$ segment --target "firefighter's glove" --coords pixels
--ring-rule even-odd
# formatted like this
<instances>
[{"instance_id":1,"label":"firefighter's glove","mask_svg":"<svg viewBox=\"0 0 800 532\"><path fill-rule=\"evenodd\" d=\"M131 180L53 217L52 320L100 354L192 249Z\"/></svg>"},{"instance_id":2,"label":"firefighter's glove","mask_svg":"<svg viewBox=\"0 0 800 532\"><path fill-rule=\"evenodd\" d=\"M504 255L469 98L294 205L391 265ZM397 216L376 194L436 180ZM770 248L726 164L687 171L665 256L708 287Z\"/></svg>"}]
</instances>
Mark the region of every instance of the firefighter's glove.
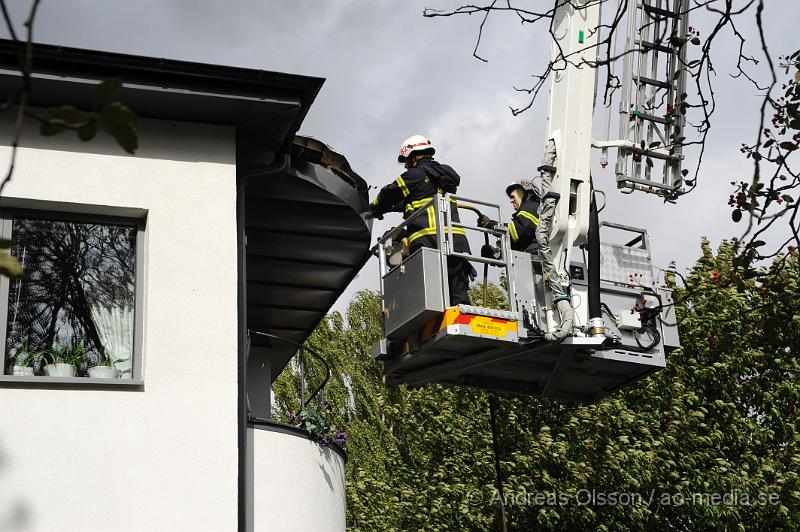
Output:
<instances>
[{"instance_id":1,"label":"firefighter's glove","mask_svg":"<svg viewBox=\"0 0 800 532\"><path fill-rule=\"evenodd\" d=\"M482 214L478 217L477 224L480 228L491 229L495 229L499 223L491 219L487 216Z\"/></svg>"},{"instance_id":2,"label":"firefighter's glove","mask_svg":"<svg viewBox=\"0 0 800 532\"><path fill-rule=\"evenodd\" d=\"M378 209L377 205L371 204L369 208L369 212L368 213L369 217L380 220L383 220L383 213L381 213Z\"/></svg>"},{"instance_id":3,"label":"firefighter's glove","mask_svg":"<svg viewBox=\"0 0 800 532\"><path fill-rule=\"evenodd\" d=\"M501 255L501 251L500 249L489 244L484 244L481 249L481 256L485 258L496 259L494 260L499 260Z\"/></svg>"}]
</instances>

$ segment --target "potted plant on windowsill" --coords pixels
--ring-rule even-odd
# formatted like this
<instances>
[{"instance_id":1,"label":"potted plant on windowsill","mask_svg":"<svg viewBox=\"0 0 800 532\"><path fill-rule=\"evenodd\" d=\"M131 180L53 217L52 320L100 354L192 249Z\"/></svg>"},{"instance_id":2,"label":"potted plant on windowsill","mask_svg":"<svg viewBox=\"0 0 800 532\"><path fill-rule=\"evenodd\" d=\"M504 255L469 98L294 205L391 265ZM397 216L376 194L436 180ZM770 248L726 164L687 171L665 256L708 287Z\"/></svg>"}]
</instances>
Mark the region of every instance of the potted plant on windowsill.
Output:
<instances>
[{"instance_id":1,"label":"potted plant on windowsill","mask_svg":"<svg viewBox=\"0 0 800 532\"><path fill-rule=\"evenodd\" d=\"M50 363L45 366L45 375L52 377L76 377L76 367L80 365L86 358L86 353L83 341L82 340L70 347L59 343L54 343L50 350L49 357Z\"/></svg>"},{"instance_id":2,"label":"potted plant on windowsill","mask_svg":"<svg viewBox=\"0 0 800 532\"><path fill-rule=\"evenodd\" d=\"M96 378L117 379L119 376L119 370L114 366L114 362L107 354L95 352L88 355L87 360L89 367L87 371L89 378Z\"/></svg>"},{"instance_id":3,"label":"potted plant on windowsill","mask_svg":"<svg viewBox=\"0 0 800 532\"><path fill-rule=\"evenodd\" d=\"M40 351L33 351L28 348L27 341L23 341L19 348L13 356L13 365L11 369L11 374L15 376L35 376L34 365L41 365L40 361L43 357L44 353Z\"/></svg>"}]
</instances>

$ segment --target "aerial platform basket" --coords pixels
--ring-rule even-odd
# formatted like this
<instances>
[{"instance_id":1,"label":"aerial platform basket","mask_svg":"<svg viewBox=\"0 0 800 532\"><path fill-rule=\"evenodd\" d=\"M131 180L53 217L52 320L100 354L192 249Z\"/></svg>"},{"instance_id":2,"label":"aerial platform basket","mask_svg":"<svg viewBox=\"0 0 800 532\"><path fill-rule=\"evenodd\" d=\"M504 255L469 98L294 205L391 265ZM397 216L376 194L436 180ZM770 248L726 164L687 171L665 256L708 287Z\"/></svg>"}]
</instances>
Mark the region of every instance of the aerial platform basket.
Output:
<instances>
[{"instance_id":1,"label":"aerial platform basket","mask_svg":"<svg viewBox=\"0 0 800 532\"><path fill-rule=\"evenodd\" d=\"M542 339L542 332L553 326L541 277L530 254L511 250L506 229L492 230L451 222L451 198L461 203L471 202L500 211L498 206L464 198L443 196L432 200L439 222L438 249L422 248L407 257L402 257L397 242L408 220L382 237L374 250L380 262L384 336L375 346L373 356L382 360L388 381L415 386L427 384L462 385L484 389L582 402L595 401L664 367L666 349L677 346L677 335L662 309L652 334L654 324L648 324L647 345L642 345L642 326L630 312L637 301L669 298L669 293L658 294L640 283L625 283L635 271L636 279L652 276L646 233L637 229L613 226L640 234L627 245L604 244L601 293L608 330L606 337L589 337L578 327L561 342L549 342ZM467 305L448 306L447 255L457 255L471 261L498 266L506 271L508 308L500 310ZM452 252L452 226L499 237L501 255L499 260ZM586 315L587 288L584 263L575 262L571 265L573 305L577 316Z\"/></svg>"}]
</instances>

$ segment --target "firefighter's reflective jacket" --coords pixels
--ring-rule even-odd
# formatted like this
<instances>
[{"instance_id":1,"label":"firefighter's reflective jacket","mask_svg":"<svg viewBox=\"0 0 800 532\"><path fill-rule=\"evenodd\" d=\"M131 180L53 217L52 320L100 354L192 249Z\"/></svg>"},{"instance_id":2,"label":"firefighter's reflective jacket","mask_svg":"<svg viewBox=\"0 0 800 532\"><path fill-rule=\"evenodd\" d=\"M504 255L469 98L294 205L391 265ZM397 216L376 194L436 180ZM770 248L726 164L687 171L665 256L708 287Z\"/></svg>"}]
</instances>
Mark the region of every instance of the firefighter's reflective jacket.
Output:
<instances>
[{"instance_id":1,"label":"firefighter's reflective jacket","mask_svg":"<svg viewBox=\"0 0 800 532\"><path fill-rule=\"evenodd\" d=\"M382 188L370 207L379 215L391 211L402 210L404 219L408 218L431 201L438 192L455 193L461 178L450 166L441 164L429 158L424 158L418 162L416 167L409 169L391 183ZM436 248L437 215L435 203L426 208L426 214L421 214L411 221L406 230L410 251L413 252L422 247ZM454 248L456 252L470 253L468 242L463 228L453 227ZM460 222L458 210L453 199L451 214L452 222Z\"/></svg>"},{"instance_id":2,"label":"firefighter's reflective jacket","mask_svg":"<svg viewBox=\"0 0 800 532\"><path fill-rule=\"evenodd\" d=\"M521 204L520 208L512 216L512 221L507 226L511 239L511 246L513 250L520 251L524 251L533 254L538 253L538 246L535 236L535 231L539 221L537 214L539 206L539 200L537 198L532 200L527 200Z\"/></svg>"}]
</instances>

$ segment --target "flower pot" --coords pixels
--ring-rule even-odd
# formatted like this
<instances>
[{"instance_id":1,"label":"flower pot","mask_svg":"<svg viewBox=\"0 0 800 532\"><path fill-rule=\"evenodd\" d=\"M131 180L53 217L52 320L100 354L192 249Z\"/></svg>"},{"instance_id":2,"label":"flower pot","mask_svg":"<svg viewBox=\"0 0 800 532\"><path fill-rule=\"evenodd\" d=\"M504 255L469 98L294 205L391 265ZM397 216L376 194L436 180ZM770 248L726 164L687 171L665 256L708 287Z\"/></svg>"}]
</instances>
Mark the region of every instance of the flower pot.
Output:
<instances>
[{"instance_id":1,"label":"flower pot","mask_svg":"<svg viewBox=\"0 0 800 532\"><path fill-rule=\"evenodd\" d=\"M112 366L95 366L88 369L88 374L90 378L98 378L115 379L119 377L119 372L117 368Z\"/></svg>"},{"instance_id":2,"label":"flower pot","mask_svg":"<svg viewBox=\"0 0 800 532\"><path fill-rule=\"evenodd\" d=\"M34 372L33 368L25 366L16 366L16 365L12 367L12 375L17 376L34 376Z\"/></svg>"},{"instance_id":3,"label":"flower pot","mask_svg":"<svg viewBox=\"0 0 800 532\"><path fill-rule=\"evenodd\" d=\"M76 369L73 365L64 363L57 363L53 364L49 364L45 366L45 375L53 377L74 377L76 373Z\"/></svg>"}]
</instances>

